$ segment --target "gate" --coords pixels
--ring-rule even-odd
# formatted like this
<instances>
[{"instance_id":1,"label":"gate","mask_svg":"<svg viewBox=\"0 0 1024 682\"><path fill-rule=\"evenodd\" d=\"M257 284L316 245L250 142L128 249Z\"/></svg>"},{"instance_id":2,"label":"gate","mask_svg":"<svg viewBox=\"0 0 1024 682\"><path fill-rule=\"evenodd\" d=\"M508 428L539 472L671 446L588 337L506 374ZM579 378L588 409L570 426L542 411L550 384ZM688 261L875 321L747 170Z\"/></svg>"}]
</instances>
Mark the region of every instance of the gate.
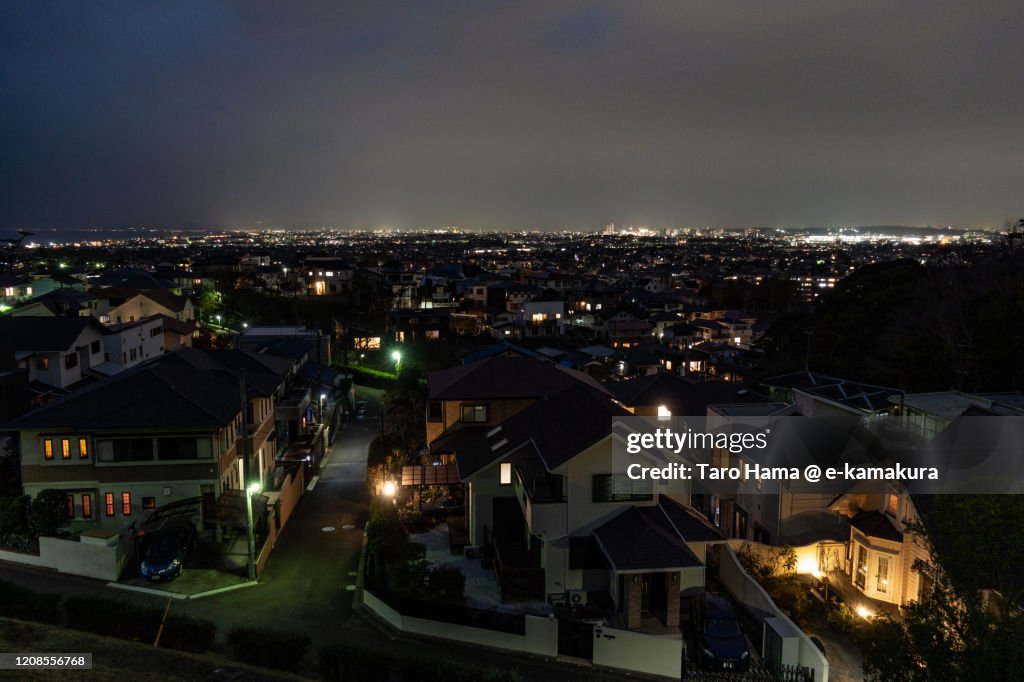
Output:
<instances>
[{"instance_id":1,"label":"gate","mask_svg":"<svg viewBox=\"0 0 1024 682\"><path fill-rule=\"evenodd\" d=\"M582 659L591 660L593 655L594 625L590 623L560 619L558 623L558 654Z\"/></svg>"}]
</instances>

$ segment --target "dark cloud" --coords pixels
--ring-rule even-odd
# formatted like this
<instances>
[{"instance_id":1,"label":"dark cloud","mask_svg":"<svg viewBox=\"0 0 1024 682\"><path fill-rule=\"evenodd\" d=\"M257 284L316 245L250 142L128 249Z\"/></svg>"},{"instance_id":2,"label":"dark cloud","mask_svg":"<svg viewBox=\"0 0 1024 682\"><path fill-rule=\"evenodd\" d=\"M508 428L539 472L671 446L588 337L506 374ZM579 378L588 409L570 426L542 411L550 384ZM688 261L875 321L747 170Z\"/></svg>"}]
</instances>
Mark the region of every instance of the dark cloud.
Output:
<instances>
[{"instance_id":1,"label":"dark cloud","mask_svg":"<svg viewBox=\"0 0 1024 682\"><path fill-rule=\"evenodd\" d=\"M373 225L599 226L610 220L655 224L860 224L883 223L996 225L1024 211L1024 87L1024 4L1017 2L904 2L564 3L472 1L393 3L178 2L4 2L0 44L2 226L188 223Z\"/></svg>"}]
</instances>

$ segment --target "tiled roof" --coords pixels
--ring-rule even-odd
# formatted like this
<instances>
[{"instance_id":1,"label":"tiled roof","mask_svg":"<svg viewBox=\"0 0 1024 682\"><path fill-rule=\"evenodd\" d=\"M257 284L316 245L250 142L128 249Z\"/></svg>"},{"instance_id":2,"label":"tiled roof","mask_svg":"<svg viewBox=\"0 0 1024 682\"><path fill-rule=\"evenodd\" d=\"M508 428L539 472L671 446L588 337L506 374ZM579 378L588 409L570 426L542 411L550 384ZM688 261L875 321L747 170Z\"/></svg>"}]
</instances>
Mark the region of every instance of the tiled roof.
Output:
<instances>
[{"instance_id":1,"label":"tiled roof","mask_svg":"<svg viewBox=\"0 0 1024 682\"><path fill-rule=\"evenodd\" d=\"M638 571L703 566L701 562L687 546L660 507L642 507L632 506L593 531L593 535L615 571Z\"/></svg>"},{"instance_id":2,"label":"tiled roof","mask_svg":"<svg viewBox=\"0 0 1024 682\"><path fill-rule=\"evenodd\" d=\"M605 388L590 376L568 368L528 357L504 356L495 356L490 358L433 373L428 378L428 397L432 400L501 399L536 398L552 395L577 383L581 383L601 392L606 392Z\"/></svg>"}]
</instances>

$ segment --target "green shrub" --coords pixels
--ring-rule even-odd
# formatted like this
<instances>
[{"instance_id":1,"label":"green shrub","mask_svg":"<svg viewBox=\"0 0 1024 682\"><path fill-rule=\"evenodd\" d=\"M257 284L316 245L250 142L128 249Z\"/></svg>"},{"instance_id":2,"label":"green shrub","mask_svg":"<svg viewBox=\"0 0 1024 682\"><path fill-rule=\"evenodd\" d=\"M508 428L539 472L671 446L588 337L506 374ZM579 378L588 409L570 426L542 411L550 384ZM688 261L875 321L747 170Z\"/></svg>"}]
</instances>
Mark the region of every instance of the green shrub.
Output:
<instances>
[{"instance_id":1,"label":"green shrub","mask_svg":"<svg viewBox=\"0 0 1024 682\"><path fill-rule=\"evenodd\" d=\"M434 600L460 604L464 602L465 577L457 566L449 565L438 565L432 567L427 576L427 597Z\"/></svg>"},{"instance_id":2,"label":"green shrub","mask_svg":"<svg viewBox=\"0 0 1024 682\"><path fill-rule=\"evenodd\" d=\"M239 627L232 630L228 635L227 643L236 659L251 664L264 667L293 671L297 669L311 641L309 636L260 628Z\"/></svg>"},{"instance_id":3,"label":"green shrub","mask_svg":"<svg viewBox=\"0 0 1024 682\"><path fill-rule=\"evenodd\" d=\"M375 682L383 677L382 672L382 666L387 667L388 661L382 661L380 656L355 645L347 644L338 644L323 647L319 653L319 660L320 672L322 679L334 682Z\"/></svg>"},{"instance_id":4,"label":"green shrub","mask_svg":"<svg viewBox=\"0 0 1024 682\"><path fill-rule=\"evenodd\" d=\"M132 641L151 643L155 640L165 609L131 603L121 600L89 595L79 595L67 598L64 605L69 627L95 634L111 636ZM206 652L215 639L217 626L211 622L171 613L167 616L160 641L162 647L198 653Z\"/></svg>"},{"instance_id":5,"label":"green shrub","mask_svg":"<svg viewBox=\"0 0 1024 682\"><path fill-rule=\"evenodd\" d=\"M61 617L61 595L52 593L45 593L29 590L4 580L0 580L0 616L49 624L59 624Z\"/></svg>"},{"instance_id":6,"label":"green shrub","mask_svg":"<svg viewBox=\"0 0 1024 682\"><path fill-rule=\"evenodd\" d=\"M52 535L58 527L65 525L68 519L67 512L68 508L67 495L63 491L54 489L46 489L41 491L31 503L30 509L31 513L31 523L33 531L39 535Z\"/></svg>"}]
</instances>

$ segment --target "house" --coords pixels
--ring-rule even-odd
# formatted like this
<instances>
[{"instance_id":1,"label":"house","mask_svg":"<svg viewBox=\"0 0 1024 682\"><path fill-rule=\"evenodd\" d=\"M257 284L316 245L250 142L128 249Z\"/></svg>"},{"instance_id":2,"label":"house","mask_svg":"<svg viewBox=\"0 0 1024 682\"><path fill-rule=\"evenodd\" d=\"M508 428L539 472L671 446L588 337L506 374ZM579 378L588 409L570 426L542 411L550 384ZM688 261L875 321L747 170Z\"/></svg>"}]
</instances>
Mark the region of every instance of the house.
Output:
<instances>
[{"instance_id":1,"label":"house","mask_svg":"<svg viewBox=\"0 0 1024 682\"><path fill-rule=\"evenodd\" d=\"M29 316L0 318L0 338L5 339L6 344L14 349L17 365L29 372L29 379L37 398L53 389L67 389L85 378L89 370L103 362L103 344L108 331L92 317L40 317Z\"/></svg>"},{"instance_id":2,"label":"house","mask_svg":"<svg viewBox=\"0 0 1024 682\"><path fill-rule=\"evenodd\" d=\"M346 294L352 291L355 269L342 259L329 256L310 256L305 259L301 270L302 274L300 278L303 282L308 294L317 296Z\"/></svg>"},{"instance_id":3,"label":"house","mask_svg":"<svg viewBox=\"0 0 1024 682\"><path fill-rule=\"evenodd\" d=\"M94 372L107 377L162 355L165 350L164 317L156 315L138 321L122 324L110 325L104 341L104 355L103 362L90 369Z\"/></svg>"},{"instance_id":4,"label":"house","mask_svg":"<svg viewBox=\"0 0 1024 682\"><path fill-rule=\"evenodd\" d=\"M639 628L646 616L656 616L666 627L678 626L680 594L704 586L705 545L722 539L722 535L680 501L689 499L689 482L677 481L656 487L651 480L635 481L615 469L612 459L612 421L631 414L587 374L522 355L496 355L489 358L432 374L428 381L427 443L438 461L454 461L466 495L468 540L491 555L504 598L533 597L574 603L591 602L605 606L624 627Z\"/></svg>"},{"instance_id":5,"label":"house","mask_svg":"<svg viewBox=\"0 0 1024 682\"><path fill-rule=\"evenodd\" d=\"M20 433L22 478L25 494L35 497L41 490L55 488L68 494L68 525L124 529L165 503L199 497L206 519L216 513L217 501L228 491L244 490L243 458L251 464L250 480L266 484L274 469L275 440L274 404L283 392L288 360L237 351L201 351L186 349L97 382L6 424L5 428ZM239 449L243 423L248 424L249 447ZM241 405L241 370L244 370L246 406Z\"/></svg>"},{"instance_id":6,"label":"house","mask_svg":"<svg viewBox=\"0 0 1024 682\"><path fill-rule=\"evenodd\" d=\"M155 315L165 315L180 321L188 321L195 320L195 309L190 299L178 295L167 289L156 289L140 291L126 288L108 288L95 291L96 295L108 301L108 310L100 315L99 320L105 324L119 324L131 322Z\"/></svg>"},{"instance_id":7,"label":"house","mask_svg":"<svg viewBox=\"0 0 1024 682\"><path fill-rule=\"evenodd\" d=\"M32 281L27 278L8 275L0 275L0 304L6 308L10 308L33 295L33 290Z\"/></svg>"},{"instance_id":8,"label":"house","mask_svg":"<svg viewBox=\"0 0 1024 682\"><path fill-rule=\"evenodd\" d=\"M23 305L13 310L10 314L17 317L24 316L96 316L102 302L96 295L72 288L53 290L25 301Z\"/></svg>"}]
</instances>

